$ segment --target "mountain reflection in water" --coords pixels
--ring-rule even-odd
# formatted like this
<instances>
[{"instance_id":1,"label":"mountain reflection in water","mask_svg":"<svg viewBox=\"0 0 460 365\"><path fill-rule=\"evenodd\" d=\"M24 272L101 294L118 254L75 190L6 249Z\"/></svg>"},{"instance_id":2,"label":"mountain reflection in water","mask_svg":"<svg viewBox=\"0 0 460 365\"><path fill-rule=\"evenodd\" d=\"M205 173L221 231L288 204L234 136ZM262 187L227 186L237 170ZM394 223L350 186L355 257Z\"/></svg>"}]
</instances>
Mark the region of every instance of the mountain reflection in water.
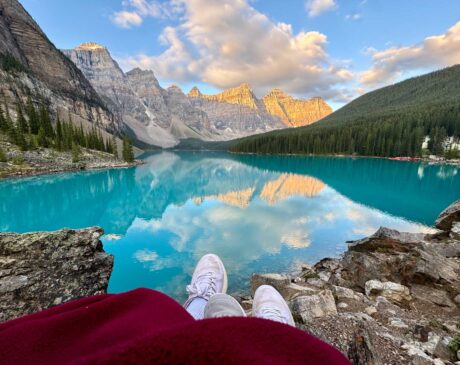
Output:
<instances>
[{"instance_id":1,"label":"mountain reflection in water","mask_svg":"<svg viewBox=\"0 0 460 365\"><path fill-rule=\"evenodd\" d=\"M71 173L0 182L0 231L54 230L64 227L77 228L98 225L103 227L107 235L104 241L105 249L115 255L115 265L109 288L113 293L141 286L158 289L182 301L185 296L184 288L199 257L213 251L222 257L229 273L229 291L244 290L248 285L250 274L256 271L292 271L303 262L314 262L326 256L337 256L346 249L345 241L371 234L381 225L407 231L426 231L442 209L460 197L460 176L456 167L440 166L375 159L233 155L222 153L186 153L160 152L145 157L146 164L137 168Z\"/></svg>"}]
</instances>

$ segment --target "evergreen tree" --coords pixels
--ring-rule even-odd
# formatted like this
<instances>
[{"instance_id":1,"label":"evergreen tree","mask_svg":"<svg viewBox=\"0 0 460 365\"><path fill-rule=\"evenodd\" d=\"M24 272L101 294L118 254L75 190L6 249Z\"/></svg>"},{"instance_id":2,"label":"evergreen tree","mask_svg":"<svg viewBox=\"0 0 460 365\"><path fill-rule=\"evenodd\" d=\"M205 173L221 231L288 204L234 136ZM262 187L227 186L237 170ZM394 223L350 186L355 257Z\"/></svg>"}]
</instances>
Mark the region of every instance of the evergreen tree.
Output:
<instances>
[{"instance_id":1,"label":"evergreen tree","mask_svg":"<svg viewBox=\"0 0 460 365\"><path fill-rule=\"evenodd\" d=\"M0 131L6 132L7 131L7 127L5 115L3 109L1 105L0 106Z\"/></svg>"},{"instance_id":2,"label":"evergreen tree","mask_svg":"<svg viewBox=\"0 0 460 365\"><path fill-rule=\"evenodd\" d=\"M17 127L23 135L28 133L29 131L29 126L24 116L21 104L17 104L17 123L16 121Z\"/></svg>"},{"instance_id":3,"label":"evergreen tree","mask_svg":"<svg viewBox=\"0 0 460 365\"><path fill-rule=\"evenodd\" d=\"M117 141L115 135L112 135L111 141L112 147L112 152L115 158L117 159L119 158L118 151L118 146Z\"/></svg>"},{"instance_id":4,"label":"evergreen tree","mask_svg":"<svg viewBox=\"0 0 460 365\"><path fill-rule=\"evenodd\" d=\"M42 147L48 147L48 141L46 135L45 129L41 126L38 132L37 141L38 145Z\"/></svg>"},{"instance_id":5,"label":"evergreen tree","mask_svg":"<svg viewBox=\"0 0 460 365\"><path fill-rule=\"evenodd\" d=\"M10 142L15 143L16 143L17 135L15 126L12 120L10 115L9 110L6 106L5 108L6 112L5 123L5 130L9 138Z\"/></svg>"},{"instance_id":6,"label":"evergreen tree","mask_svg":"<svg viewBox=\"0 0 460 365\"><path fill-rule=\"evenodd\" d=\"M130 163L134 161L134 155L132 143L127 137L124 137L123 142L123 150L122 152L123 160Z\"/></svg>"},{"instance_id":7,"label":"evergreen tree","mask_svg":"<svg viewBox=\"0 0 460 365\"><path fill-rule=\"evenodd\" d=\"M58 151L62 151L63 149L63 133L61 121L60 122L59 116L58 116L56 124L56 137L55 144L56 148Z\"/></svg>"},{"instance_id":8,"label":"evergreen tree","mask_svg":"<svg viewBox=\"0 0 460 365\"><path fill-rule=\"evenodd\" d=\"M49 112L45 105L42 103L40 107L39 118L40 116L40 126L44 129L46 137L50 138L54 138L54 132L51 121L50 117Z\"/></svg>"},{"instance_id":9,"label":"evergreen tree","mask_svg":"<svg viewBox=\"0 0 460 365\"><path fill-rule=\"evenodd\" d=\"M72 157L72 162L75 163L80 161L81 157L81 151L80 147L77 143L73 142L72 145L71 153Z\"/></svg>"},{"instance_id":10,"label":"evergreen tree","mask_svg":"<svg viewBox=\"0 0 460 365\"><path fill-rule=\"evenodd\" d=\"M39 117L30 97L31 96L29 96L26 107L26 114L29 122L30 132L33 134L37 135L40 127L40 122Z\"/></svg>"},{"instance_id":11,"label":"evergreen tree","mask_svg":"<svg viewBox=\"0 0 460 365\"><path fill-rule=\"evenodd\" d=\"M7 157L5 153L1 147L0 148L0 162L7 162Z\"/></svg>"},{"instance_id":12,"label":"evergreen tree","mask_svg":"<svg viewBox=\"0 0 460 365\"><path fill-rule=\"evenodd\" d=\"M22 151L26 151L28 149L28 145L26 140L25 135L17 126L15 129L15 134L14 143L18 146L19 146Z\"/></svg>"}]
</instances>

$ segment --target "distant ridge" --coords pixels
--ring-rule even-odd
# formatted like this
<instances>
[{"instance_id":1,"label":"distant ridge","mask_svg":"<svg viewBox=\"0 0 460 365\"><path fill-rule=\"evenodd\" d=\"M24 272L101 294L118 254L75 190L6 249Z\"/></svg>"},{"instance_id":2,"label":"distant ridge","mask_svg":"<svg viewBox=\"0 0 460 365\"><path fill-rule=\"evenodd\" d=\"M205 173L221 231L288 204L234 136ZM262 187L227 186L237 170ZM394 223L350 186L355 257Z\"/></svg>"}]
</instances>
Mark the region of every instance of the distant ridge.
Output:
<instances>
[{"instance_id":1,"label":"distant ridge","mask_svg":"<svg viewBox=\"0 0 460 365\"><path fill-rule=\"evenodd\" d=\"M353 154L379 156L409 156L416 157L422 155L422 146L425 136L429 136L428 153L440 154L444 152L444 143L447 136L460 138L460 64L414 78L370 92L360 97L313 125L292 130L286 130L263 134L236 141L231 149L236 152L274 153Z\"/></svg>"},{"instance_id":2,"label":"distant ridge","mask_svg":"<svg viewBox=\"0 0 460 365\"><path fill-rule=\"evenodd\" d=\"M280 119L283 124L287 127L297 127L312 124L332 113L332 109L322 98L318 97L305 100L303 99L296 99L279 89L274 89L266 95L260 101L255 95L251 87L248 83L244 83L236 87L228 89L218 94L212 95L203 95L197 87L193 87L188 94L188 97L205 99L206 100L245 106Z\"/></svg>"}]
</instances>

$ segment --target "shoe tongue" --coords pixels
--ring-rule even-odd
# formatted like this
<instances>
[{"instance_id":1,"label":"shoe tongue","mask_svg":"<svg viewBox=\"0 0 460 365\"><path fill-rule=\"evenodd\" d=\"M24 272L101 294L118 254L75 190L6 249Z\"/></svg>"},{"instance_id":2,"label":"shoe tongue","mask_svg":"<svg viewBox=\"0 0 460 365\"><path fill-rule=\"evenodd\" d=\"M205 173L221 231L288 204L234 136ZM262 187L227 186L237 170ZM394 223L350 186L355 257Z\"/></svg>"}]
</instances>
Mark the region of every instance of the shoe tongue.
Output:
<instances>
[{"instance_id":1,"label":"shoe tongue","mask_svg":"<svg viewBox=\"0 0 460 365\"><path fill-rule=\"evenodd\" d=\"M201 295L205 295L209 287L209 284L203 281L204 282L200 282L197 286L199 290L199 292Z\"/></svg>"},{"instance_id":2,"label":"shoe tongue","mask_svg":"<svg viewBox=\"0 0 460 365\"><path fill-rule=\"evenodd\" d=\"M199 280L197 281L196 286L198 290L198 294L203 296L207 295L207 293L211 284L211 277L210 275L206 275Z\"/></svg>"}]
</instances>

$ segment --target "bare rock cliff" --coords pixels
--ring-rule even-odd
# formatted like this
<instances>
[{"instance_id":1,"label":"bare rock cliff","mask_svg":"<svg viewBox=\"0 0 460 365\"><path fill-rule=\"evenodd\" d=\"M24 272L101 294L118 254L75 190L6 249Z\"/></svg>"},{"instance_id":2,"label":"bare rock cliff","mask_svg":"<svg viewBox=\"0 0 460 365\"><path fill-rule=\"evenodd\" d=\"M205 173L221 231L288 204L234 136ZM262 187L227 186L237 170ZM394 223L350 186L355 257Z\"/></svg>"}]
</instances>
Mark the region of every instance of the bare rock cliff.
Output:
<instances>
[{"instance_id":1,"label":"bare rock cliff","mask_svg":"<svg viewBox=\"0 0 460 365\"><path fill-rule=\"evenodd\" d=\"M270 93L264 96L262 100L266 108L269 113L280 118L287 127L295 127L307 125L314 123L332 113L332 109L323 99L318 97L304 100L295 99L291 96L278 89L273 89Z\"/></svg>"},{"instance_id":2,"label":"bare rock cliff","mask_svg":"<svg viewBox=\"0 0 460 365\"><path fill-rule=\"evenodd\" d=\"M21 69L0 71L0 90L3 94L9 107L13 112L18 101L25 101L29 92L34 100L38 103L38 99L44 99L52 112L74 117L76 121L98 126L107 131L114 132L121 129L120 123L107 108L94 89L79 69L52 44L37 24L17 0L0 0L0 51L1 57L12 56L19 65Z\"/></svg>"}]
</instances>

